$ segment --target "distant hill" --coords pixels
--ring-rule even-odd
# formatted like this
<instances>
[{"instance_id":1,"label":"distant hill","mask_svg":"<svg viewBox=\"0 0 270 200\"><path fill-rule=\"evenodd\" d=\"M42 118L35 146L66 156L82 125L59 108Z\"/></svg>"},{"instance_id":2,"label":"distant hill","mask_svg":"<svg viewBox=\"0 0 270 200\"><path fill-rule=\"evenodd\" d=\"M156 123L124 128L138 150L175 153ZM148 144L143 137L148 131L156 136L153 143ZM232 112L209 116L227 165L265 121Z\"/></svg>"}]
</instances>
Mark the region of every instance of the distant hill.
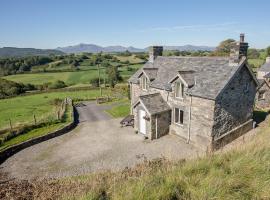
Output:
<instances>
[{"instance_id":1,"label":"distant hill","mask_svg":"<svg viewBox=\"0 0 270 200\"><path fill-rule=\"evenodd\" d=\"M77 53L86 52L93 53L97 53L102 51L103 52L123 52L127 50L131 52L142 52L146 50L144 49L140 49L132 47L114 46L112 46L104 47L93 44L79 44L77 45L65 47L59 47L55 50L58 50L67 53Z\"/></svg>"},{"instance_id":2,"label":"distant hill","mask_svg":"<svg viewBox=\"0 0 270 200\"><path fill-rule=\"evenodd\" d=\"M35 56L47 56L51 54L59 55L63 55L64 54L62 51L49 49L43 49L25 48L7 47L2 47L4 48L0 48L0 57L18 57Z\"/></svg>"},{"instance_id":3,"label":"distant hill","mask_svg":"<svg viewBox=\"0 0 270 200\"><path fill-rule=\"evenodd\" d=\"M131 52L146 52L148 49L148 47L142 49L133 47L115 46L110 46L104 47L93 44L79 44L77 45L65 47L59 47L55 50L58 50L67 53L76 53L87 52L91 53L104 52L123 52L127 50ZM196 51L200 50L207 51L212 51L216 48L215 47L201 46L185 45L183 46L164 46L165 51L166 50L170 50L189 51Z\"/></svg>"}]
</instances>

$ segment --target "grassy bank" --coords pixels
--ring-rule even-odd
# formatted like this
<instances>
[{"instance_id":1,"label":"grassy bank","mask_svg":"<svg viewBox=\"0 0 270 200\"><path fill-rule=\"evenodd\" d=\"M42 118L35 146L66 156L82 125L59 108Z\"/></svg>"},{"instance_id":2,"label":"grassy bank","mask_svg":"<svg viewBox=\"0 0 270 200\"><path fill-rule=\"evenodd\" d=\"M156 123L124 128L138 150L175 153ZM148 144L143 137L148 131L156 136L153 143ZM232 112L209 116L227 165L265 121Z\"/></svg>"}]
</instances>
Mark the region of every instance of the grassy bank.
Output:
<instances>
[{"instance_id":1,"label":"grassy bank","mask_svg":"<svg viewBox=\"0 0 270 200\"><path fill-rule=\"evenodd\" d=\"M29 140L35 138L42 136L57 130L61 129L73 120L72 113L73 111L71 106L67 106L63 116L61 120L56 120L38 125L37 127L28 128L29 130L22 134L5 141L1 144L0 145L0 151L1 151L9 147ZM1 136L0 134L0 140L2 135Z\"/></svg>"}]
</instances>

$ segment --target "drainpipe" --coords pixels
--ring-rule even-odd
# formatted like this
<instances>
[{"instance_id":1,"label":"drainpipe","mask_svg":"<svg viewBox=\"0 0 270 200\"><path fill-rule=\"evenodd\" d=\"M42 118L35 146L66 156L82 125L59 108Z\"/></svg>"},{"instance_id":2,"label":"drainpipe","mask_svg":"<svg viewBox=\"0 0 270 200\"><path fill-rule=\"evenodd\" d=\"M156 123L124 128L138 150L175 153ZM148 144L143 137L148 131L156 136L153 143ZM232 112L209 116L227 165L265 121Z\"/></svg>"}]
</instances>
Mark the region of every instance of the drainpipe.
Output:
<instances>
[{"instance_id":1,"label":"drainpipe","mask_svg":"<svg viewBox=\"0 0 270 200\"><path fill-rule=\"evenodd\" d=\"M192 97L190 94L190 99L189 112L189 116L188 131L188 137L187 142L189 145L190 140L190 136L191 124L191 111L192 101Z\"/></svg>"},{"instance_id":2,"label":"drainpipe","mask_svg":"<svg viewBox=\"0 0 270 200\"><path fill-rule=\"evenodd\" d=\"M156 139L158 139L158 135L157 126L157 115L155 115L155 124L156 128L155 126L156 134Z\"/></svg>"}]
</instances>

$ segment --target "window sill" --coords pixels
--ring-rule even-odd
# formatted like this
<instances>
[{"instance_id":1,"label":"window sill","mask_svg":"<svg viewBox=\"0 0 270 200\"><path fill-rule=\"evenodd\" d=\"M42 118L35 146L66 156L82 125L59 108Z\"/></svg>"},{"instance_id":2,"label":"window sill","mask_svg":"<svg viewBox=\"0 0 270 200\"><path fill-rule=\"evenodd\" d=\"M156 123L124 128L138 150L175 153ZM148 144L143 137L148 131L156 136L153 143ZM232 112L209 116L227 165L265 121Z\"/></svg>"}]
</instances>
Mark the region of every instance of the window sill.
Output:
<instances>
[{"instance_id":1,"label":"window sill","mask_svg":"<svg viewBox=\"0 0 270 200\"><path fill-rule=\"evenodd\" d=\"M184 127L184 124L174 123L176 125L180 127Z\"/></svg>"}]
</instances>

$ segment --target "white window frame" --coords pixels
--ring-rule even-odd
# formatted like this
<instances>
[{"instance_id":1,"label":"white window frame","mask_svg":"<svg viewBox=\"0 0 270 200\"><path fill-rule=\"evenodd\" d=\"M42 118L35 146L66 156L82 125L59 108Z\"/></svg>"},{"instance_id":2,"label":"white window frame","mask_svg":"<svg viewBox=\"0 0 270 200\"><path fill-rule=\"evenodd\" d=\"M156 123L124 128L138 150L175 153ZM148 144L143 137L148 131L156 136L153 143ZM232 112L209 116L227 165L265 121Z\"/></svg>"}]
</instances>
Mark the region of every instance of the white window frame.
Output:
<instances>
[{"instance_id":1,"label":"white window frame","mask_svg":"<svg viewBox=\"0 0 270 200\"><path fill-rule=\"evenodd\" d=\"M147 90L147 78L144 76L142 76L141 79L141 86L142 90L148 91Z\"/></svg>"},{"instance_id":2,"label":"white window frame","mask_svg":"<svg viewBox=\"0 0 270 200\"><path fill-rule=\"evenodd\" d=\"M175 98L179 99L183 99L184 93L184 84L180 82L175 82ZM180 86L177 86L178 85Z\"/></svg>"},{"instance_id":3,"label":"white window frame","mask_svg":"<svg viewBox=\"0 0 270 200\"><path fill-rule=\"evenodd\" d=\"M179 108L174 108L174 123L178 125L183 126L184 122L184 111ZM176 121L176 110L178 110L178 121Z\"/></svg>"}]
</instances>

